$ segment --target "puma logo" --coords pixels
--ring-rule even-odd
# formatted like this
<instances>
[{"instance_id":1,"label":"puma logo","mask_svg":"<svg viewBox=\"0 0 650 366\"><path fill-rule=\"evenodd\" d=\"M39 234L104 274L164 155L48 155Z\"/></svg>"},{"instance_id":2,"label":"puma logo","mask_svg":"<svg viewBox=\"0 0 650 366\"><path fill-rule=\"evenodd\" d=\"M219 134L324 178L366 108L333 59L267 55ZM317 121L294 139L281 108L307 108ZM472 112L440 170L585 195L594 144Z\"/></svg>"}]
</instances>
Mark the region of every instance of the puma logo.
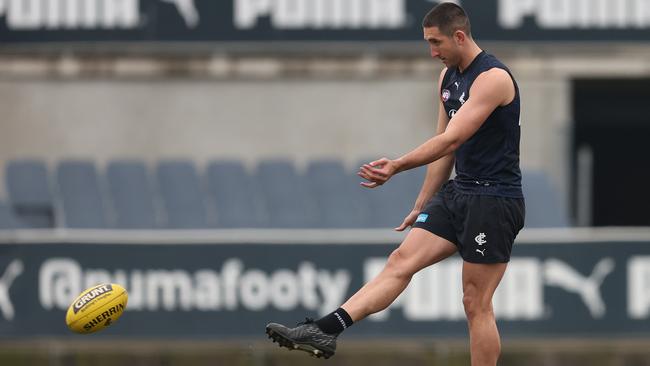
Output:
<instances>
[{"instance_id":1,"label":"puma logo","mask_svg":"<svg viewBox=\"0 0 650 366\"><path fill-rule=\"evenodd\" d=\"M486 249L481 249L483 250L477 249L476 248L476 252L480 253L483 257L485 255L484 253Z\"/></svg>"},{"instance_id":2,"label":"puma logo","mask_svg":"<svg viewBox=\"0 0 650 366\"><path fill-rule=\"evenodd\" d=\"M24 267L22 261L18 260L13 260L9 265L0 279L0 309L4 318L7 320L13 320L15 313L13 305L9 296L9 290L13 282L23 271Z\"/></svg>"},{"instance_id":3,"label":"puma logo","mask_svg":"<svg viewBox=\"0 0 650 366\"><path fill-rule=\"evenodd\" d=\"M199 14L195 4L193 0L161 0L164 2L170 3L174 5L181 16L185 22L186 26L189 28L194 28L198 25L199 21Z\"/></svg>"},{"instance_id":4,"label":"puma logo","mask_svg":"<svg viewBox=\"0 0 650 366\"><path fill-rule=\"evenodd\" d=\"M614 269L615 263L613 259L609 257L601 260L596 264L590 276L586 277L564 262L553 258L546 260L544 264L544 271L547 284L551 286L557 286L569 292L573 292L579 295L591 314L595 318L602 318L605 314L606 308L600 292L600 288L606 276L610 274Z\"/></svg>"}]
</instances>

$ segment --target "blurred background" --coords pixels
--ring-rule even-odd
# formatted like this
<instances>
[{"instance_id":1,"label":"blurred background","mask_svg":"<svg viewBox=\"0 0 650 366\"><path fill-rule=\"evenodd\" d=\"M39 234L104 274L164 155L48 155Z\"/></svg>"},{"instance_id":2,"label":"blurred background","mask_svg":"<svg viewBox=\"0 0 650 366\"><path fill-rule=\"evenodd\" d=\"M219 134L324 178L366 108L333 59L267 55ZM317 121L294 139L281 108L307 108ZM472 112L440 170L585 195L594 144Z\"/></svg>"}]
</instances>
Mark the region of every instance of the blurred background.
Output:
<instances>
[{"instance_id":1,"label":"blurred background","mask_svg":"<svg viewBox=\"0 0 650 366\"><path fill-rule=\"evenodd\" d=\"M0 365L303 365L324 362L281 350L266 340L264 325L270 321L292 323L331 312L375 274L405 235L392 231L412 208L424 175L423 168L403 173L378 190L363 190L355 173L360 164L383 156L396 158L433 136L438 107L437 84L442 63L431 59L419 23L435 0L0 0ZM495 310L503 339L502 365L650 365L650 225L649 154L645 145L650 133L648 101L650 97L650 0L463 0L479 45L508 65L519 83L522 99L521 163L527 207L526 228L519 234L508 271L495 297ZM460 259L456 256L417 275L395 305L346 331L331 364L469 365L469 359L460 280ZM128 310L116 325L98 334L79 336L68 331L63 320L69 303L85 288L100 282L120 283L130 291Z\"/></svg>"}]
</instances>

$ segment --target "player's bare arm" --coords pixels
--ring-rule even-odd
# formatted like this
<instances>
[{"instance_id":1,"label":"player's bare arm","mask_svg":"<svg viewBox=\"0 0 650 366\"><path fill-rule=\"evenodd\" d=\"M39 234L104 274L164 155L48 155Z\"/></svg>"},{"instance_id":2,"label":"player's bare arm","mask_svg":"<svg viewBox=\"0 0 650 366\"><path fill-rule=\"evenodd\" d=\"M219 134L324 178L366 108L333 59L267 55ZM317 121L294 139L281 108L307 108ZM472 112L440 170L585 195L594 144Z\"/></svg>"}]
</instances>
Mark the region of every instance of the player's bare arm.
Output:
<instances>
[{"instance_id":1,"label":"player's bare arm","mask_svg":"<svg viewBox=\"0 0 650 366\"><path fill-rule=\"evenodd\" d=\"M423 184L416 200L412 211L408 214L400 225L394 230L402 231L413 224L426 204L440 188L443 183L449 179L454 162L454 158L453 154L449 154L428 165L426 175ZM439 107L436 131L436 135L442 134L446 129L449 122L449 118L446 113L442 101L439 95ZM443 78L448 68L444 68L440 74L437 91L440 91Z\"/></svg>"},{"instance_id":2,"label":"player's bare arm","mask_svg":"<svg viewBox=\"0 0 650 366\"><path fill-rule=\"evenodd\" d=\"M432 138L409 153L395 160L383 158L365 165L360 169L359 175L368 181L364 186L372 188L385 183L393 175L402 171L431 163L455 151L460 145L471 137L481 126L488 117L497 107L507 105L514 98L515 92L514 85L510 76L505 70L494 68L479 75L470 89L470 97L449 122L445 132Z\"/></svg>"}]
</instances>

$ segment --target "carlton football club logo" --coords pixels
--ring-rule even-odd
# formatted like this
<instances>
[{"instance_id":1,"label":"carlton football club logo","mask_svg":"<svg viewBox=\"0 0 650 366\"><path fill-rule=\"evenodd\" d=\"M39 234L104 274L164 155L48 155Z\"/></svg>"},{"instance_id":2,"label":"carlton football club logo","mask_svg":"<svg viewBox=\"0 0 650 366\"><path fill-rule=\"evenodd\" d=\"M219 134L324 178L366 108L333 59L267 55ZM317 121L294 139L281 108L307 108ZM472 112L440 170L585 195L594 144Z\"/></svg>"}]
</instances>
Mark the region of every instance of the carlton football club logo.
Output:
<instances>
[{"instance_id":1,"label":"carlton football club logo","mask_svg":"<svg viewBox=\"0 0 650 366\"><path fill-rule=\"evenodd\" d=\"M451 94L449 90L445 89L442 92L442 98L443 102L447 102L450 97L450 93Z\"/></svg>"}]
</instances>

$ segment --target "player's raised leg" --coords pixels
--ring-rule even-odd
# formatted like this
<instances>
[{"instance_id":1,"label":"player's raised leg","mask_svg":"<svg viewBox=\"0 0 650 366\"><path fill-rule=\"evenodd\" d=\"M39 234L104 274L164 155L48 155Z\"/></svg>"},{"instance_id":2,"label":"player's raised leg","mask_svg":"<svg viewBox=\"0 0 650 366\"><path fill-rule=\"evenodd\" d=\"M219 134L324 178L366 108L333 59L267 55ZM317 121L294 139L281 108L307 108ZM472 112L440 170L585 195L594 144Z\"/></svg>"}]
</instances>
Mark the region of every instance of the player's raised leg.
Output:
<instances>
[{"instance_id":1,"label":"player's raised leg","mask_svg":"<svg viewBox=\"0 0 650 366\"><path fill-rule=\"evenodd\" d=\"M499 357L501 345L492 305L492 297L507 267L507 263L483 264L464 262L462 275L463 289L463 302L468 322L470 335L471 361L471 366L495 366Z\"/></svg>"},{"instance_id":2,"label":"player's raised leg","mask_svg":"<svg viewBox=\"0 0 650 366\"><path fill-rule=\"evenodd\" d=\"M280 324L273 323L267 324L266 331L273 341L286 348L303 350L319 357L329 358L334 354L336 347L336 337L354 322L362 319L371 314L382 310L392 303L406 287L415 273L424 268L448 257L457 251L457 247L448 241L423 229L413 228L401 245L391 253L385 266L381 273L363 287L338 309L314 322L311 318L292 329Z\"/></svg>"}]
</instances>

